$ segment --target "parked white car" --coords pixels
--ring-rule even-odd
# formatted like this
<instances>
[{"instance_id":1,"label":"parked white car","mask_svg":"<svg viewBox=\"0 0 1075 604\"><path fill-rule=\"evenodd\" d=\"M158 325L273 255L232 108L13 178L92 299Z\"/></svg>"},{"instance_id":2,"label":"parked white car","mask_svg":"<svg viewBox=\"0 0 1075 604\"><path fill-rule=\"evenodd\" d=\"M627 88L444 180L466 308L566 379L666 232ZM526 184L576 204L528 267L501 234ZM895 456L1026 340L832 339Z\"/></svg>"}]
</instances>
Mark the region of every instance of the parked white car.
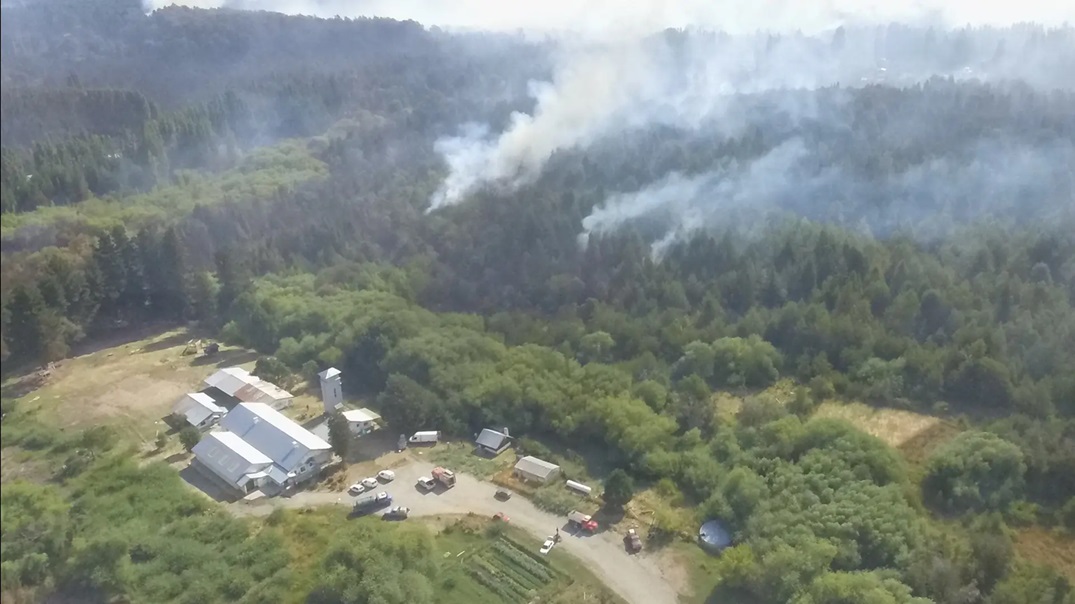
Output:
<instances>
[{"instance_id":1,"label":"parked white car","mask_svg":"<svg viewBox=\"0 0 1075 604\"><path fill-rule=\"evenodd\" d=\"M549 536L544 542L542 546L539 551L540 554L545 555L549 553L553 548L555 544L555 540L553 536Z\"/></svg>"},{"instance_id":2,"label":"parked white car","mask_svg":"<svg viewBox=\"0 0 1075 604\"><path fill-rule=\"evenodd\" d=\"M366 490L365 486L360 482L351 485L348 489L348 493L352 495L358 495L362 493Z\"/></svg>"},{"instance_id":3,"label":"parked white car","mask_svg":"<svg viewBox=\"0 0 1075 604\"><path fill-rule=\"evenodd\" d=\"M394 471L390 470L383 470L378 473L377 478L385 482L390 482L395 479L395 475Z\"/></svg>"},{"instance_id":4,"label":"parked white car","mask_svg":"<svg viewBox=\"0 0 1075 604\"><path fill-rule=\"evenodd\" d=\"M434 480L430 477L426 476L421 476L417 482L418 486L422 488L427 491L431 491L435 488L436 484Z\"/></svg>"},{"instance_id":5,"label":"parked white car","mask_svg":"<svg viewBox=\"0 0 1075 604\"><path fill-rule=\"evenodd\" d=\"M366 489L371 490L379 486L379 480L375 477L371 477L364 479L360 482Z\"/></svg>"}]
</instances>

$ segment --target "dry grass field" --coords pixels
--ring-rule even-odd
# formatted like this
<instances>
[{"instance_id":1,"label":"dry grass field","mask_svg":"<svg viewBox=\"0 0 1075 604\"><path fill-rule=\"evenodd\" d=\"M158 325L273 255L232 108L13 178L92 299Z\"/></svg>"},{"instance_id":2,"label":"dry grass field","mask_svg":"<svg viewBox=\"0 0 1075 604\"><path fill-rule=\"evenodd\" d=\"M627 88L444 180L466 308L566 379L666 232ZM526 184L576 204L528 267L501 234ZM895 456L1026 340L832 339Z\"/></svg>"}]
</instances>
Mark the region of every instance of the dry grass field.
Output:
<instances>
[{"instance_id":1,"label":"dry grass field","mask_svg":"<svg viewBox=\"0 0 1075 604\"><path fill-rule=\"evenodd\" d=\"M911 443L917 443L916 449L920 449L925 445L936 446L938 438L945 440L955 433L947 434L947 427L956 428L945 419L904 410L871 407L861 403L840 403L828 401L820 404L814 416L844 419L864 431L882 440L891 446L902 451Z\"/></svg>"},{"instance_id":2,"label":"dry grass field","mask_svg":"<svg viewBox=\"0 0 1075 604\"><path fill-rule=\"evenodd\" d=\"M21 408L36 412L39 418L67 431L102 424L114 425L126 436L140 442L152 441L157 431L165 426L161 420L184 393L200 390L202 380L220 367L238 365L251 369L257 357L255 352L240 348L222 347L219 353L210 357L182 354L192 336L184 328L151 335L142 339L108 344L55 364L41 384L26 385L30 377L10 380L4 384L5 395L16 394Z\"/></svg>"},{"instance_id":3,"label":"dry grass field","mask_svg":"<svg viewBox=\"0 0 1075 604\"><path fill-rule=\"evenodd\" d=\"M1075 582L1075 537L1041 527L1026 527L1017 530L1015 536L1015 547L1020 556L1039 564L1051 566L1071 580Z\"/></svg>"},{"instance_id":4,"label":"dry grass field","mask_svg":"<svg viewBox=\"0 0 1075 604\"><path fill-rule=\"evenodd\" d=\"M37 412L42 420L50 421L65 431L100 424L118 425L122 431L137 434L140 440L153 439L157 422L169 413L173 404L186 392L199 390L201 381L220 367L236 365L251 368L258 355L245 349L222 348L219 354L209 357L182 354L192 336L185 330L172 330L142 339L99 348L55 364L40 387L20 396L20 407ZM5 384L5 390L16 390L21 387L17 379Z\"/></svg>"}]
</instances>

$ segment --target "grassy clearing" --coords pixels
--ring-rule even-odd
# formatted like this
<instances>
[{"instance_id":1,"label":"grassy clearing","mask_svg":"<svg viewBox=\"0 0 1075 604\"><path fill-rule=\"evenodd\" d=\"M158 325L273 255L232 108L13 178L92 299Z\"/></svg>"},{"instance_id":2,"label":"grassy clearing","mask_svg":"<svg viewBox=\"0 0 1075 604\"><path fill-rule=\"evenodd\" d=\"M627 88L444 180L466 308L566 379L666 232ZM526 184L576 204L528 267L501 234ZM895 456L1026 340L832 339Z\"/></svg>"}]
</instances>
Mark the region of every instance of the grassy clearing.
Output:
<instances>
[{"instance_id":1,"label":"grassy clearing","mask_svg":"<svg viewBox=\"0 0 1075 604\"><path fill-rule=\"evenodd\" d=\"M882 440L892 447L901 448L904 444L919 438L925 434L929 434L947 422L941 418L903 410L871 407L861 403L839 403L827 401L820 405L815 413L815 417L837 418L846 420L861 430Z\"/></svg>"},{"instance_id":2,"label":"grassy clearing","mask_svg":"<svg viewBox=\"0 0 1075 604\"><path fill-rule=\"evenodd\" d=\"M124 439L142 443L152 443L157 430L165 429L162 419L184 393L199 390L201 380L220 367L235 365L251 367L257 355L244 349L224 347L218 355L208 358L181 354L191 336L186 330L173 330L142 339L101 349L57 363L42 387L18 397L18 406L22 411L35 413L38 419L66 431L104 424L116 426ZM4 383L5 394L20 387L18 379Z\"/></svg>"},{"instance_id":3,"label":"grassy clearing","mask_svg":"<svg viewBox=\"0 0 1075 604\"><path fill-rule=\"evenodd\" d=\"M464 472L483 479L487 479L512 467L516 461L516 456L513 450L509 449L494 459L489 458L476 454L474 445L469 442L444 442L436 445L426 454L429 460L457 472Z\"/></svg>"},{"instance_id":4,"label":"grassy clearing","mask_svg":"<svg viewBox=\"0 0 1075 604\"><path fill-rule=\"evenodd\" d=\"M1015 548L1020 556L1036 563L1052 567L1069 579L1075 582L1075 536L1046 528L1036 526L1017 529L1014 538Z\"/></svg>"}]
</instances>

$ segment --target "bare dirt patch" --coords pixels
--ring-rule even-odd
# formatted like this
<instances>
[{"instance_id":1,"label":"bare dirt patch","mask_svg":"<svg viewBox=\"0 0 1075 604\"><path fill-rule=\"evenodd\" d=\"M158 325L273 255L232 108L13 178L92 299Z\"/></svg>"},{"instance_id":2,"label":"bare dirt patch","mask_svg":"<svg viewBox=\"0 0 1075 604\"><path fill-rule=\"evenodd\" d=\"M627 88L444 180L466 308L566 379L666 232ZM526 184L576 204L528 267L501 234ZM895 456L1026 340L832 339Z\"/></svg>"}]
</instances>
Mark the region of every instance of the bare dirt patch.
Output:
<instances>
[{"instance_id":1,"label":"bare dirt patch","mask_svg":"<svg viewBox=\"0 0 1075 604\"><path fill-rule=\"evenodd\" d=\"M898 448L922 435L930 432L946 422L940 418L904 410L884 408L874 408L861 403L843 403L825 402L816 410L815 417L824 417L844 419L863 431L882 440L891 446Z\"/></svg>"}]
</instances>

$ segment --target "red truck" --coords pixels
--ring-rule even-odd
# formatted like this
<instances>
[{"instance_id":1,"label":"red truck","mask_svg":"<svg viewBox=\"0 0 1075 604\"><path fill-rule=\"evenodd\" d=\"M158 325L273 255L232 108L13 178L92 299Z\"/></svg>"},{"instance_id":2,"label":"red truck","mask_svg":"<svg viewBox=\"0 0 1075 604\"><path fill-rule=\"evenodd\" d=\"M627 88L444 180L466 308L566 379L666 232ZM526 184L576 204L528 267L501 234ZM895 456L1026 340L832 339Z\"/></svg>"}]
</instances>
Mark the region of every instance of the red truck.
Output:
<instances>
[{"instance_id":1,"label":"red truck","mask_svg":"<svg viewBox=\"0 0 1075 604\"><path fill-rule=\"evenodd\" d=\"M433 479L442 484L446 488L451 488L455 486L456 482L455 474L450 470L440 467L432 469L432 475Z\"/></svg>"},{"instance_id":2,"label":"red truck","mask_svg":"<svg viewBox=\"0 0 1075 604\"><path fill-rule=\"evenodd\" d=\"M588 532L593 533L597 531L598 523L589 515L573 510L567 516L569 521L574 525Z\"/></svg>"}]
</instances>

